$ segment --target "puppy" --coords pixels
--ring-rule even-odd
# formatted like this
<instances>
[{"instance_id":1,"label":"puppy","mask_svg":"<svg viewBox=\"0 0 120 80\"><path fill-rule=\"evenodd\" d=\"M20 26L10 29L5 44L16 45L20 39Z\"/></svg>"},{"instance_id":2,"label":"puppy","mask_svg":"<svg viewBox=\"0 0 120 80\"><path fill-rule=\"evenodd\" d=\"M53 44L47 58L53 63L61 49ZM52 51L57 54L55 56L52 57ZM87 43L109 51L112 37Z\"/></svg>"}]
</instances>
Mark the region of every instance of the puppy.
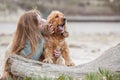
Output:
<instances>
[{"instance_id":1,"label":"puppy","mask_svg":"<svg viewBox=\"0 0 120 80\"><path fill-rule=\"evenodd\" d=\"M47 37L46 38L46 42L44 46L44 50L43 54L44 58L43 62L48 63L63 64L63 58L65 62L65 65L70 66L74 66L74 64L71 59L70 57L69 50L69 49L65 40L65 37L66 39L69 35L68 31L67 33L66 24L66 19L63 13L62 13L58 11L52 11L50 15L49 15L47 19L47 24L45 25L49 28L52 26L54 28L54 33L50 35ZM49 26L50 24L51 26Z\"/></svg>"}]
</instances>

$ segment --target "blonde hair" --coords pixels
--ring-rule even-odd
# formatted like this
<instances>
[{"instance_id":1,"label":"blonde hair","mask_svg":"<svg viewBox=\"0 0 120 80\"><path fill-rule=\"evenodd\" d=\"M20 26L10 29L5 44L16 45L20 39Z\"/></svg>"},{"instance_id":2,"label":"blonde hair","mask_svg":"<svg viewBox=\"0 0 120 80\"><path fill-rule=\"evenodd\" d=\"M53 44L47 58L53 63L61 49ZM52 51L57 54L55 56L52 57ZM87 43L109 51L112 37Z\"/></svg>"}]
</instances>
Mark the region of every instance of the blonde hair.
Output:
<instances>
[{"instance_id":1,"label":"blonde hair","mask_svg":"<svg viewBox=\"0 0 120 80\"><path fill-rule=\"evenodd\" d=\"M29 11L28 11L21 16L18 22L17 28L13 39L11 51L10 52L14 54L20 54L20 51L25 48L26 42L28 40L29 40L31 48L31 52L30 55L26 56L30 58L36 51L38 47L38 45L40 42L42 38L42 34L41 36L40 32L38 28L39 23L37 18L39 13L39 11L35 10L31 10Z\"/></svg>"}]
</instances>

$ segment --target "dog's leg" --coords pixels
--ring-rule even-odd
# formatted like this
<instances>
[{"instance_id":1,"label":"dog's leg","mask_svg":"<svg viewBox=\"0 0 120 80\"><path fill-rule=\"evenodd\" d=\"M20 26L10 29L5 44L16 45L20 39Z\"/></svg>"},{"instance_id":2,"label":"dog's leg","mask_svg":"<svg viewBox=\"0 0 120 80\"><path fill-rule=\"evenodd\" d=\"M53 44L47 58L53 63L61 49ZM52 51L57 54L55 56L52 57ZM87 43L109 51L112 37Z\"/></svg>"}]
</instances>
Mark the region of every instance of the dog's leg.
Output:
<instances>
[{"instance_id":1,"label":"dog's leg","mask_svg":"<svg viewBox=\"0 0 120 80\"><path fill-rule=\"evenodd\" d=\"M62 56L61 56L55 60L55 64L64 65L65 65L64 62L64 60Z\"/></svg>"},{"instance_id":2,"label":"dog's leg","mask_svg":"<svg viewBox=\"0 0 120 80\"><path fill-rule=\"evenodd\" d=\"M65 64L68 66L74 66L75 65L72 61L70 57L69 51L69 47L68 49L66 42L65 45L63 47L62 51L62 55L65 61Z\"/></svg>"},{"instance_id":3,"label":"dog's leg","mask_svg":"<svg viewBox=\"0 0 120 80\"><path fill-rule=\"evenodd\" d=\"M51 49L46 48L43 54L45 59L44 58L43 62L48 63L53 63L53 59L52 61L53 55L53 50Z\"/></svg>"}]
</instances>

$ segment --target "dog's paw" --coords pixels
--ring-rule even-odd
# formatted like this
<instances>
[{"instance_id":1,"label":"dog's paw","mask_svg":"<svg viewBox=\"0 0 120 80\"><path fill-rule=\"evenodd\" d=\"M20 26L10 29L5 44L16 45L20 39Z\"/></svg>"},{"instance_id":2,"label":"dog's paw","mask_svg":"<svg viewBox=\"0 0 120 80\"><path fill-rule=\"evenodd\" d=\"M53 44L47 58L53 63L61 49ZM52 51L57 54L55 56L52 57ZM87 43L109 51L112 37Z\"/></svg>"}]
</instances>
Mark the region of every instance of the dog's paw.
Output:
<instances>
[{"instance_id":1,"label":"dog's paw","mask_svg":"<svg viewBox=\"0 0 120 80\"><path fill-rule=\"evenodd\" d=\"M68 66L75 66L75 63L71 61L69 61L64 63Z\"/></svg>"},{"instance_id":2,"label":"dog's paw","mask_svg":"<svg viewBox=\"0 0 120 80\"><path fill-rule=\"evenodd\" d=\"M45 63L53 63L53 60L49 58L47 58L42 61Z\"/></svg>"}]
</instances>

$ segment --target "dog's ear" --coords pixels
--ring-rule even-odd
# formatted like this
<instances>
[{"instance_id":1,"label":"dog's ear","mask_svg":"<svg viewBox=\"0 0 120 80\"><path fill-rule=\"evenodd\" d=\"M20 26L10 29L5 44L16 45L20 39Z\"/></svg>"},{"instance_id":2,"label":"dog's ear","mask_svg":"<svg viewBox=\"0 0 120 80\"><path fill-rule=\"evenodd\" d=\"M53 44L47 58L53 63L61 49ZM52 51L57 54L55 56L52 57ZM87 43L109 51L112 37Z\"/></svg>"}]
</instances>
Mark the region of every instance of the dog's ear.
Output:
<instances>
[{"instance_id":1,"label":"dog's ear","mask_svg":"<svg viewBox=\"0 0 120 80\"><path fill-rule=\"evenodd\" d=\"M68 37L69 35L69 33L68 32L64 32L63 35L64 37Z\"/></svg>"},{"instance_id":2,"label":"dog's ear","mask_svg":"<svg viewBox=\"0 0 120 80\"><path fill-rule=\"evenodd\" d=\"M47 19L47 23L48 25L53 24L53 22L51 18L49 16Z\"/></svg>"}]
</instances>

